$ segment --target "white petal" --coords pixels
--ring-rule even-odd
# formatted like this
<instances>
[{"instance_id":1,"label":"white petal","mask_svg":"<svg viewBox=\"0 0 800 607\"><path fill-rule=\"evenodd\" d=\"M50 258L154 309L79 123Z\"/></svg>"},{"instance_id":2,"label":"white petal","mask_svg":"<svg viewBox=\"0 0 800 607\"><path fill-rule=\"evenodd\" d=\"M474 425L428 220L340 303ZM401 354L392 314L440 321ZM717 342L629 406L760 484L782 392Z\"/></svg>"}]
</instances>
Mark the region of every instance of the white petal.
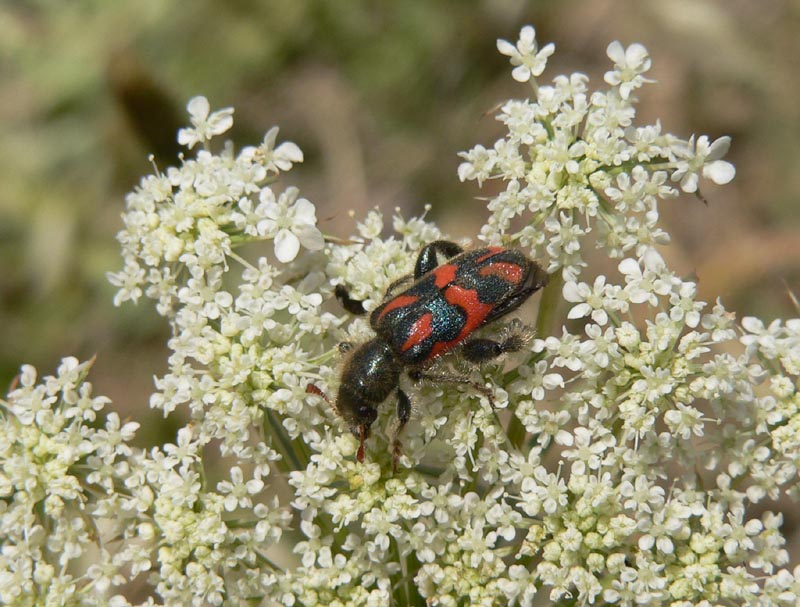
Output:
<instances>
[{"instance_id":1,"label":"white petal","mask_svg":"<svg viewBox=\"0 0 800 607\"><path fill-rule=\"evenodd\" d=\"M563 378L560 374L556 373L551 373L545 375L542 379L542 384L545 389L552 390L564 386L564 382Z\"/></svg>"},{"instance_id":2,"label":"white petal","mask_svg":"<svg viewBox=\"0 0 800 607\"><path fill-rule=\"evenodd\" d=\"M649 270L657 272L665 268L666 265L663 258L657 250L651 247L649 247L642 256L642 260L645 268Z\"/></svg>"},{"instance_id":3,"label":"white petal","mask_svg":"<svg viewBox=\"0 0 800 607\"><path fill-rule=\"evenodd\" d=\"M554 53L555 49L555 44L551 42L544 46L537 54L537 59L543 60L549 57Z\"/></svg>"},{"instance_id":4,"label":"white petal","mask_svg":"<svg viewBox=\"0 0 800 607\"><path fill-rule=\"evenodd\" d=\"M639 67L645 62L648 57L647 49L642 45L638 43L634 43L627 48L625 52L625 58L626 62L629 67Z\"/></svg>"},{"instance_id":5,"label":"white petal","mask_svg":"<svg viewBox=\"0 0 800 607\"><path fill-rule=\"evenodd\" d=\"M718 160L705 165L703 169L703 176L711 180L718 185L723 185L729 183L734 177L736 172L734 165L726 161Z\"/></svg>"},{"instance_id":6,"label":"white petal","mask_svg":"<svg viewBox=\"0 0 800 607\"><path fill-rule=\"evenodd\" d=\"M293 214L295 218L299 218L307 222L312 224L316 222L315 207L310 201L304 198L300 198L295 203L293 209L294 213Z\"/></svg>"},{"instance_id":7,"label":"white petal","mask_svg":"<svg viewBox=\"0 0 800 607\"><path fill-rule=\"evenodd\" d=\"M525 82L529 81L531 77L531 71L527 66L521 65L512 70L512 76L516 81L521 82Z\"/></svg>"},{"instance_id":8,"label":"white petal","mask_svg":"<svg viewBox=\"0 0 800 607\"><path fill-rule=\"evenodd\" d=\"M35 383L37 375L37 370L32 366L27 364L22 366L21 370L20 379L20 383L22 386L29 387L33 386Z\"/></svg>"},{"instance_id":9,"label":"white petal","mask_svg":"<svg viewBox=\"0 0 800 607\"><path fill-rule=\"evenodd\" d=\"M256 209L256 214L263 217L276 221L282 218L286 211L277 203L273 201L265 201L260 203Z\"/></svg>"},{"instance_id":10,"label":"white petal","mask_svg":"<svg viewBox=\"0 0 800 607\"><path fill-rule=\"evenodd\" d=\"M562 289L562 295L566 301L575 303L584 301L584 297L580 293L577 283L573 281L566 281Z\"/></svg>"},{"instance_id":11,"label":"white petal","mask_svg":"<svg viewBox=\"0 0 800 607\"><path fill-rule=\"evenodd\" d=\"M290 186L285 189L279 197L279 203L286 205L287 207L293 203L297 198L299 194L299 189L295 186Z\"/></svg>"},{"instance_id":12,"label":"white petal","mask_svg":"<svg viewBox=\"0 0 800 607\"><path fill-rule=\"evenodd\" d=\"M610 43L607 48L606 52L608 57L617 64L624 65L625 55L625 51L621 43L615 40Z\"/></svg>"},{"instance_id":13,"label":"white petal","mask_svg":"<svg viewBox=\"0 0 800 607\"><path fill-rule=\"evenodd\" d=\"M263 204L275 204L276 201L274 193L268 186L264 186L259 193L259 201Z\"/></svg>"},{"instance_id":14,"label":"white petal","mask_svg":"<svg viewBox=\"0 0 800 607\"><path fill-rule=\"evenodd\" d=\"M324 244L324 238L319 229L312 225L303 224L294 227L294 233L298 236L301 243L307 250L319 250L323 248Z\"/></svg>"},{"instance_id":15,"label":"white petal","mask_svg":"<svg viewBox=\"0 0 800 607\"><path fill-rule=\"evenodd\" d=\"M182 128L178 131L177 140L180 145L188 147L190 149L199 141L196 130L192 128Z\"/></svg>"},{"instance_id":16,"label":"white petal","mask_svg":"<svg viewBox=\"0 0 800 607\"><path fill-rule=\"evenodd\" d=\"M535 41L535 30L533 26L527 25L522 28L520 34L519 40L531 46Z\"/></svg>"},{"instance_id":17,"label":"white petal","mask_svg":"<svg viewBox=\"0 0 800 607\"><path fill-rule=\"evenodd\" d=\"M517 54L516 47L509 42L502 39L497 39L497 48L500 53L507 56L513 56Z\"/></svg>"},{"instance_id":18,"label":"white petal","mask_svg":"<svg viewBox=\"0 0 800 607\"><path fill-rule=\"evenodd\" d=\"M586 316L591 313L592 309L590 305L586 303L581 303L571 308L568 314L568 319L575 319L582 318Z\"/></svg>"},{"instance_id":19,"label":"white petal","mask_svg":"<svg viewBox=\"0 0 800 607\"><path fill-rule=\"evenodd\" d=\"M641 270L637 261L630 258L626 258L619 263L618 268L621 273L626 275L630 275L641 276Z\"/></svg>"},{"instance_id":20,"label":"white petal","mask_svg":"<svg viewBox=\"0 0 800 607\"><path fill-rule=\"evenodd\" d=\"M225 108L211 114L208 121L210 133L214 135L218 135L223 133L230 129L233 125L233 108Z\"/></svg>"},{"instance_id":21,"label":"white petal","mask_svg":"<svg viewBox=\"0 0 800 607\"><path fill-rule=\"evenodd\" d=\"M574 443L574 439L572 435L568 432L564 430L560 430L556 433L555 440L556 443L565 446L572 446Z\"/></svg>"},{"instance_id":22,"label":"white petal","mask_svg":"<svg viewBox=\"0 0 800 607\"><path fill-rule=\"evenodd\" d=\"M298 163L303 162L304 158L302 150L297 145L292 142L284 142L277 147L275 151L275 155L294 163Z\"/></svg>"},{"instance_id":23,"label":"white petal","mask_svg":"<svg viewBox=\"0 0 800 607\"><path fill-rule=\"evenodd\" d=\"M680 182L681 188L684 192L693 193L697 191L698 187L698 178L697 174L693 173L688 173L684 175Z\"/></svg>"},{"instance_id":24,"label":"white petal","mask_svg":"<svg viewBox=\"0 0 800 607\"><path fill-rule=\"evenodd\" d=\"M729 150L731 142L731 136L724 136L717 139L708 147L707 156L707 160L717 160L723 157Z\"/></svg>"},{"instance_id":25,"label":"white petal","mask_svg":"<svg viewBox=\"0 0 800 607\"><path fill-rule=\"evenodd\" d=\"M261 145L271 150L274 146L279 131L279 127L275 126L269 129L265 136Z\"/></svg>"},{"instance_id":26,"label":"white petal","mask_svg":"<svg viewBox=\"0 0 800 607\"><path fill-rule=\"evenodd\" d=\"M757 334L764 332L764 324L759 318L755 317L748 317L743 317L741 323L743 328L748 332Z\"/></svg>"},{"instance_id":27,"label":"white petal","mask_svg":"<svg viewBox=\"0 0 800 607\"><path fill-rule=\"evenodd\" d=\"M653 536L648 535L644 535L639 538L638 543L639 548L644 551L649 551L654 544L654 540Z\"/></svg>"},{"instance_id":28,"label":"white petal","mask_svg":"<svg viewBox=\"0 0 800 607\"><path fill-rule=\"evenodd\" d=\"M635 291L629 292L628 298L631 303L638 304L644 303L650 299L649 292L639 289Z\"/></svg>"},{"instance_id":29,"label":"white petal","mask_svg":"<svg viewBox=\"0 0 800 607\"><path fill-rule=\"evenodd\" d=\"M300 246L300 242L297 236L287 229L282 229L276 234L274 241L275 254L278 260L284 263L294 260L298 253Z\"/></svg>"},{"instance_id":30,"label":"white petal","mask_svg":"<svg viewBox=\"0 0 800 607\"><path fill-rule=\"evenodd\" d=\"M205 120L209 114L210 106L206 97L202 96L196 96L191 98L187 104L187 109L192 119Z\"/></svg>"}]
</instances>

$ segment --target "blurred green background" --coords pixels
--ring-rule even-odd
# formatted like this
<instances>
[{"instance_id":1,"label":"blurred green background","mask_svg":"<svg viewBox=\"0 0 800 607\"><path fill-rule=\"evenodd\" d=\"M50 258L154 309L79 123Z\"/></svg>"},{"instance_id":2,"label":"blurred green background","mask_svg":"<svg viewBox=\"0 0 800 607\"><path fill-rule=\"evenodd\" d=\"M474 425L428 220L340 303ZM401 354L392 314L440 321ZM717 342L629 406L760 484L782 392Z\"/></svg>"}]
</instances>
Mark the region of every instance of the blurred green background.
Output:
<instances>
[{"instance_id":1,"label":"blurred green background","mask_svg":"<svg viewBox=\"0 0 800 607\"><path fill-rule=\"evenodd\" d=\"M739 170L735 182L723 188L704 185L707 207L688 195L661 208L675 244L665 254L681 274L697 273L703 298L722 296L729 308L766 317L797 315L787 289L800 290L800 119L797 68L800 62L800 4L797 0L473 1L376 1L136 0L5 0L0 6L0 344L0 385L5 389L23 361L49 374L63 355L99 356L92 377L98 392L111 396L119 408L145 420L153 376L165 370L167 328L147 304L115 309L104 272L121 267L114 234L120 228L124 194L150 169L151 152L161 168L175 162L175 131L186 122L185 103L192 95L206 94L214 108L236 107L233 138L239 145L257 143L272 124L304 150L307 160L288 176L317 207L324 232L344 236L352 232L351 208L359 218L370 207L419 213L427 202L434 205L429 215L454 237L473 237L486 216L479 204L465 214L463 203L492 192L457 180L458 152L478 143L490 144L502 134L501 125L483 115L501 100L529 92L510 78L510 65L494 48L497 37L516 40L521 25L535 24L538 40L557 44L545 80L561 72L584 71L599 88L609 63L604 51L611 40L644 43L655 61L651 76L660 82L640 94L639 123L661 120L665 130L685 137L694 132L734 136L730 158Z\"/></svg>"}]
</instances>

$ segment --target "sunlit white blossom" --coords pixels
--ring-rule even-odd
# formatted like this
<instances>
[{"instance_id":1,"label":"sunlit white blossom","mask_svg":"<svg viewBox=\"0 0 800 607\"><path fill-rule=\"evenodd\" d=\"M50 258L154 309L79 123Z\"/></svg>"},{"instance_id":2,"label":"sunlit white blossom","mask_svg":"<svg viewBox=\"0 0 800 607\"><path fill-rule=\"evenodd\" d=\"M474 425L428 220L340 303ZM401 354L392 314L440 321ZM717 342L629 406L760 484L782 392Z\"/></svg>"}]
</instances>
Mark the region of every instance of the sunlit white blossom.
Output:
<instances>
[{"instance_id":1,"label":"sunlit white blossom","mask_svg":"<svg viewBox=\"0 0 800 607\"><path fill-rule=\"evenodd\" d=\"M512 72L512 77L519 82L525 82L542 74L546 66L547 58L554 53L555 47L552 42L539 49L537 44L535 30L532 26L524 26L521 31L516 46L503 39L497 41L497 48L502 54L510 57L510 62L515 68Z\"/></svg>"},{"instance_id":2,"label":"sunlit white blossom","mask_svg":"<svg viewBox=\"0 0 800 607\"><path fill-rule=\"evenodd\" d=\"M731 139L727 136L720 137L710 144L708 136L703 135L696 139L692 137L687 142L676 145L673 149L677 158L676 169L672 175L672 180L679 182L682 190L686 192L697 192L700 176L706 178L721 186L728 183L735 177L735 167L730 163L721 159L727 152L730 146Z\"/></svg>"},{"instance_id":3,"label":"sunlit white blossom","mask_svg":"<svg viewBox=\"0 0 800 607\"><path fill-rule=\"evenodd\" d=\"M619 41L613 41L607 48L607 55L615 64L613 71L606 72L604 79L610 85L619 87L620 96L624 99L628 99L632 91L646 83L654 82L641 75L649 70L652 64L646 49L642 44L634 43L625 49Z\"/></svg>"},{"instance_id":4,"label":"sunlit white blossom","mask_svg":"<svg viewBox=\"0 0 800 607\"><path fill-rule=\"evenodd\" d=\"M186 106L193 126L180 129L178 133L178 143L191 149L198 143L203 143L215 136L223 133L230 129L233 124L233 108L226 108L211 112L208 100L203 96L192 97Z\"/></svg>"},{"instance_id":5,"label":"sunlit white blossom","mask_svg":"<svg viewBox=\"0 0 800 607\"><path fill-rule=\"evenodd\" d=\"M279 261L286 263L293 260L297 256L301 245L310 250L317 250L323 248L324 240L320 231L316 226L316 211L314 205L304 198L298 198L299 190L291 186L276 199L271 189L265 188L261 191L260 198L264 219L260 220L256 227L259 235L274 239L274 246L275 254Z\"/></svg>"},{"instance_id":6,"label":"sunlit white blossom","mask_svg":"<svg viewBox=\"0 0 800 607\"><path fill-rule=\"evenodd\" d=\"M294 164L303 162L304 158L302 150L293 142L282 142L276 146L276 141L279 131L279 127L273 127L268 131L263 140L262 144L257 147L244 147L241 154L243 158L251 158L260 162L266 170L275 173L290 170Z\"/></svg>"}]
</instances>

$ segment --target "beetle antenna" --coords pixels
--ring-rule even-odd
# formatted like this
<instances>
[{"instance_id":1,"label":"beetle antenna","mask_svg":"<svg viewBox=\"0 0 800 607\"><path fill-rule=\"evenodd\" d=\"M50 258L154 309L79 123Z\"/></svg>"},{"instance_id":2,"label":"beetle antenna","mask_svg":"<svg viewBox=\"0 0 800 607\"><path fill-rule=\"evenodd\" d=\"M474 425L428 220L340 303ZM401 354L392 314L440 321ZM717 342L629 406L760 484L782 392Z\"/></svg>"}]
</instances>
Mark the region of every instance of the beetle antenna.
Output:
<instances>
[{"instance_id":1,"label":"beetle antenna","mask_svg":"<svg viewBox=\"0 0 800 607\"><path fill-rule=\"evenodd\" d=\"M312 383L309 383L305 390L307 394L313 394L322 397L329 405L331 402L323 391L319 387Z\"/></svg>"},{"instance_id":2,"label":"beetle antenna","mask_svg":"<svg viewBox=\"0 0 800 607\"><path fill-rule=\"evenodd\" d=\"M315 395L319 396L324 399L326 403L330 406L337 415L339 415L339 410L337 407L327 396L319 387L312 383L309 383L306 387L306 393Z\"/></svg>"}]
</instances>

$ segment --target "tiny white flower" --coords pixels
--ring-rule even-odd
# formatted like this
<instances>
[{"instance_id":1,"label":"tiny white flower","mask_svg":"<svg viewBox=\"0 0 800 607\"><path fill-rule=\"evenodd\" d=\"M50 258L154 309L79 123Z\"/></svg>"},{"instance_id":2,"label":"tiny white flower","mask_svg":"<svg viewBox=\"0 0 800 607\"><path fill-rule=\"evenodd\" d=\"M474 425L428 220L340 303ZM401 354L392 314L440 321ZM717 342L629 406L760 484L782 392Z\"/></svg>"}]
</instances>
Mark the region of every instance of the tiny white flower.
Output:
<instances>
[{"instance_id":1,"label":"tiny white flower","mask_svg":"<svg viewBox=\"0 0 800 607\"><path fill-rule=\"evenodd\" d=\"M272 190L268 188L263 189L260 196L260 205L256 212L264 217L257 225L257 230L260 235L273 238L276 258L286 264L296 258L301 245L310 250L320 250L324 245L324 239L316 224L315 206L305 198L296 199L300 191L294 187L289 187L275 200Z\"/></svg>"},{"instance_id":2,"label":"tiny white flower","mask_svg":"<svg viewBox=\"0 0 800 607\"><path fill-rule=\"evenodd\" d=\"M735 167L730 163L721 159L727 152L730 146L731 138L727 136L720 137L710 144L708 136L702 135L695 141L694 135L687 142L678 142L672 147L677 158L676 169L672 174L671 179L680 183L681 189L686 192L692 193L697 191L700 176L707 178L719 185L728 184L735 176Z\"/></svg>"},{"instance_id":3,"label":"tiny white flower","mask_svg":"<svg viewBox=\"0 0 800 607\"><path fill-rule=\"evenodd\" d=\"M653 306L657 305L659 296L668 295L672 289L671 277L667 274L666 267L662 257L652 248L648 248L642 256L641 263L631 258L624 259L617 265L620 272L625 275L626 286L623 291L630 302L637 304L647 302Z\"/></svg>"},{"instance_id":4,"label":"tiny white flower","mask_svg":"<svg viewBox=\"0 0 800 607\"><path fill-rule=\"evenodd\" d=\"M484 180L489 178L498 160L498 154L494 149L488 150L483 145L477 145L468 152L462 152L458 155L467 161L462 163L458 166L458 174L460 181L477 180L480 186Z\"/></svg>"},{"instance_id":5,"label":"tiny white flower","mask_svg":"<svg viewBox=\"0 0 800 607\"><path fill-rule=\"evenodd\" d=\"M187 108L193 128L187 127L180 129L178 133L178 142L191 149L198 143L203 143L215 136L223 133L230 129L233 124L233 108L225 108L211 113L208 100L203 96L195 96L188 102Z\"/></svg>"},{"instance_id":6,"label":"tiny white flower","mask_svg":"<svg viewBox=\"0 0 800 607\"><path fill-rule=\"evenodd\" d=\"M555 47L553 43L549 43L539 50L536 42L535 29L531 26L524 26L521 31L516 46L505 40L497 39L497 48L500 53L510 57L510 62L515 67L512 73L512 77L519 82L527 82L533 77L537 77L543 73L549 56L553 54Z\"/></svg>"},{"instance_id":7,"label":"tiny white flower","mask_svg":"<svg viewBox=\"0 0 800 607\"><path fill-rule=\"evenodd\" d=\"M230 481L226 480L221 481L217 484L217 488L220 493L225 494L224 503L225 510L230 512L239 508L248 508L252 506L252 501L251 496L256 494L263 489L265 483L260 479L251 479L245 482L243 472L239 466L233 466L230 471Z\"/></svg>"},{"instance_id":8,"label":"tiny white flower","mask_svg":"<svg viewBox=\"0 0 800 607\"><path fill-rule=\"evenodd\" d=\"M114 305L118 306L127 301L137 302L142 294L142 290L141 286L145 283L146 272L132 259L125 259L125 270L118 272L108 272L106 276L110 283L119 288L113 300Z\"/></svg>"},{"instance_id":9,"label":"tiny white flower","mask_svg":"<svg viewBox=\"0 0 800 607\"><path fill-rule=\"evenodd\" d=\"M592 287L585 283L577 283L573 281L566 281L563 288L563 296L566 301L578 304L571 308L568 314L569 319L581 318L590 315L593 321L602 326L608 323L608 312L622 311L626 305L617 298L621 290L620 286L607 284L605 275L599 275L595 280Z\"/></svg>"},{"instance_id":10,"label":"tiny white flower","mask_svg":"<svg viewBox=\"0 0 800 607\"><path fill-rule=\"evenodd\" d=\"M252 160L263 165L267 171L277 173L290 170L294 164L303 162L304 158L302 150L293 142L283 142L276 147L276 142L279 131L279 127L272 127L266 134L261 144L256 147L243 147L240 157L244 159Z\"/></svg>"},{"instance_id":11,"label":"tiny white flower","mask_svg":"<svg viewBox=\"0 0 800 607\"><path fill-rule=\"evenodd\" d=\"M646 49L642 44L634 43L625 49L619 41L612 41L607 48L607 55L615 64L615 69L606 73L604 78L607 83L613 86L619 86L620 96L627 100L633 90L653 81L642 76L642 74L651 68L651 60Z\"/></svg>"}]
</instances>

